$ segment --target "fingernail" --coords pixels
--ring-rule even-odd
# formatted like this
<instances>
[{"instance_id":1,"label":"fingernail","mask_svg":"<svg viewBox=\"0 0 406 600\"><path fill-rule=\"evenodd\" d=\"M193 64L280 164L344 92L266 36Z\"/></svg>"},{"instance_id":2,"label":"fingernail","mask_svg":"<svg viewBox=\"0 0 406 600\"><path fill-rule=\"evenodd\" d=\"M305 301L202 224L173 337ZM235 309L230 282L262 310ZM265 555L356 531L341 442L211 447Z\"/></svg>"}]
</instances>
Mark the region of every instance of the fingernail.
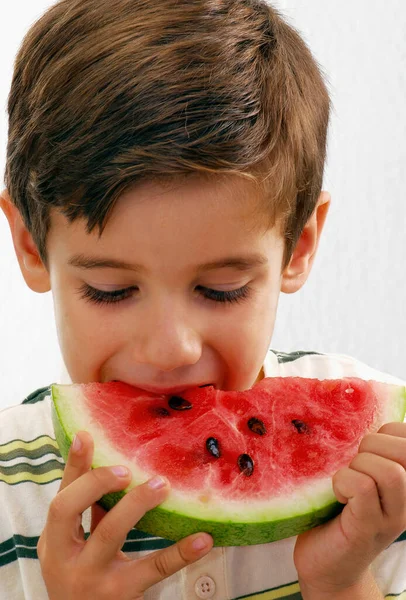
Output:
<instances>
[{"instance_id":1,"label":"fingernail","mask_svg":"<svg viewBox=\"0 0 406 600\"><path fill-rule=\"evenodd\" d=\"M167 482L165 479L159 476L157 476L148 481L148 486L152 489L156 490L161 488L165 486Z\"/></svg>"},{"instance_id":2,"label":"fingernail","mask_svg":"<svg viewBox=\"0 0 406 600\"><path fill-rule=\"evenodd\" d=\"M208 542L206 538L204 537L199 537L193 541L192 546L194 550L202 550L208 546Z\"/></svg>"},{"instance_id":3,"label":"fingernail","mask_svg":"<svg viewBox=\"0 0 406 600\"><path fill-rule=\"evenodd\" d=\"M123 466L114 466L110 468L112 469L111 470L116 476L121 477L127 477L129 474L129 469Z\"/></svg>"},{"instance_id":4,"label":"fingernail","mask_svg":"<svg viewBox=\"0 0 406 600\"><path fill-rule=\"evenodd\" d=\"M77 434L74 437L72 445L73 451L77 453L78 452L80 451L83 445L81 440Z\"/></svg>"}]
</instances>

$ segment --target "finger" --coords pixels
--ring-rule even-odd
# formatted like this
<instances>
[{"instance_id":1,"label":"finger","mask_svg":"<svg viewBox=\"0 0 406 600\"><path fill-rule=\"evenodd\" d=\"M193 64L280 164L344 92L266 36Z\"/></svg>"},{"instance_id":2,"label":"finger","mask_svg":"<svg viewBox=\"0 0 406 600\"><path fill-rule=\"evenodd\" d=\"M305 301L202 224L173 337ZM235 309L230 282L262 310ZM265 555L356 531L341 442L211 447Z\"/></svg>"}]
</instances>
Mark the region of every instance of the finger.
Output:
<instances>
[{"instance_id":1,"label":"finger","mask_svg":"<svg viewBox=\"0 0 406 600\"><path fill-rule=\"evenodd\" d=\"M344 510L342 514L343 522L343 526L348 533L355 533L372 531L372 525L382 521L382 512L377 487L373 478L366 474L352 468L347 467L338 471L333 478L333 489L338 501L348 505Z\"/></svg>"},{"instance_id":2,"label":"finger","mask_svg":"<svg viewBox=\"0 0 406 600\"><path fill-rule=\"evenodd\" d=\"M406 438L406 423L392 422L394 423L389 423L385 424L379 429L378 433L381 433L397 437Z\"/></svg>"},{"instance_id":3,"label":"finger","mask_svg":"<svg viewBox=\"0 0 406 600\"><path fill-rule=\"evenodd\" d=\"M405 513L406 495L406 473L404 468L398 463L383 457L365 452L362 452L355 457L349 467L359 472L367 475L375 481L379 496L382 511L384 515L390 518L398 518Z\"/></svg>"},{"instance_id":4,"label":"finger","mask_svg":"<svg viewBox=\"0 0 406 600\"><path fill-rule=\"evenodd\" d=\"M65 556L72 552L72 546L77 544L81 516L84 511L107 493L121 490L129 485L132 476L127 470L127 475L120 477L112 471L113 467L100 467L84 474L74 481L55 496L50 505L45 530L47 547L61 555L65 550Z\"/></svg>"},{"instance_id":5,"label":"finger","mask_svg":"<svg viewBox=\"0 0 406 600\"><path fill-rule=\"evenodd\" d=\"M183 539L169 547L150 554L135 562L129 562L124 568L122 574L128 581L128 585L132 584L136 581L137 593L142 594L153 585L161 581L187 566L198 560L209 553L213 546L213 539L209 534L201 532ZM198 540L202 540L205 546L196 548L193 546Z\"/></svg>"},{"instance_id":6,"label":"finger","mask_svg":"<svg viewBox=\"0 0 406 600\"><path fill-rule=\"evenodd\" d=\"M386 434L384 433L377 433L375 434L370 434L364 437L359 448L359 454L364 452L378 455L385 458L398 463L406 470L406 438Z\"/></svg>"},{"instance_id":7,"label":"finger","mask_svg":"<svg viewBox=\"0 0 406 600\"><path fill-rule=\"evenodd\" d=\"M103 564L108 564L122 547L129 532L145 513L164 501L169 491L169 482L165 479L165 486L154 490L147 482L134 488L121 499L101 520L90 537L84 549L81 557L82 563L91 568Z\"/></svg>"},{"instance_id":8,"label":"finger","mask_svg":"<svg viewBox=\"0 0 406 600\"><path fill-rule=\"evenodd\" d=\"M82 431L77 433L70 448L59 490L61 491L90 469L93 455L93 440L91 436L88 432Z\"/></svg>"}]
</instances>

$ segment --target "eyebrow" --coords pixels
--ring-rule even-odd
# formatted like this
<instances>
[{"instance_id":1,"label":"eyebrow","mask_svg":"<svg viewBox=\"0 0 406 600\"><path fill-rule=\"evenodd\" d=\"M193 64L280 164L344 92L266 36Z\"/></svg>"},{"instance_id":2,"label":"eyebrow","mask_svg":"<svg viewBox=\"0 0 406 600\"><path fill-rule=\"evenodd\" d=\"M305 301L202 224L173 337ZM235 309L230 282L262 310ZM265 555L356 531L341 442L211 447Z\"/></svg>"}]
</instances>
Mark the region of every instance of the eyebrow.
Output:
<instances>
[{"instance_id":1,"label":"eyebrow","mask_svg":"<svg viewBox=\"0 0 406 600\"><path fill-rule=\"evenodd\" d=\"M68 260L68 265L78 268L87 270L104 268L128 270L139 273L145 272L145 268L141 265L128 263L114 259L104 258L93 256L86 256L82 254L76 254ZM260 254L250 254L245 256L226 257L226 258L199 265L196 269L198 273L224 268L234 268L241 271L249 270L255 267L262 266L268 263L267 258Z\"/></svg>"}]
</instances>

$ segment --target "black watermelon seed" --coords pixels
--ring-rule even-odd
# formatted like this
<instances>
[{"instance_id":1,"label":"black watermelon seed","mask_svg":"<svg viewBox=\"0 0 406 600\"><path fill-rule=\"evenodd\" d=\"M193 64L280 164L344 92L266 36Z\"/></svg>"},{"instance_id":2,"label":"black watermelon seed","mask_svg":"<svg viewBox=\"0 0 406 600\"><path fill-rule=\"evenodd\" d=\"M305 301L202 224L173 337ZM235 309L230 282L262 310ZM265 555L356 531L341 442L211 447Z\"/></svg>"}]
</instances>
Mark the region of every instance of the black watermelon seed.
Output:
<instances>
[{"instance_id":1,"label":"black watermelon seed","mask_svg":"<svg viewBox=\"0 0 406 600\"><path fill-rule=\"evenodd\" d=\"M266 428L264 423L260 419L253 417L248 420L248 426L250 430L257 434L262 435L266 434Z\"/></svg>"},{"instance_id":2,"label":"black watermelon seed","mask_svg":"<svg viewBox=\"0 0 406 600\"><path fill-rule=\"evenodd\" d=\"M170 414L168 410L166 408L162 407L155 407L154 410L155 414L159 416L166 417L170 416Z\"/></svg>"},{"instance_id":3,"label":"black watermelon seed","mask_svg":"<svg viewBox=\"0 0 406 600\"><path fill-rule=\"evenodd\" d=\"M296 419L295 419L291 421L294 426L299 434L305 433L309 433L310 430L309 429L308 425L304 422L300 420Z\"/></svg>"},{"instance_id":4,"label":"black watermelon seed","mask_svg":"<svg viewBox=\"0 0 406 600\"><path fill-rule=\"evenodd\" d=\"M207 449L214 457L219 458L221 455L219 446L218 441L217 439L213 437L209 437L206 441L206 447Z\"/></svg>"},{"instance_id":5,"label":"black watermelon seed","mask_svg":"<svg viewBox=\"0 0 406 600\"><path fill-rule=\"evenodd\" d=\"M241 454L238 458L238 465L243 474L247 476L251 476L253 474L254 468L254 463L251 457L247 454Z\"/></svg>"},{"instance_id":6,"label":"black watermelon seed","mask_svg":"<svg viewBox=\"0 0 406 600\"><path fill-rule=\"evenodd\" d=\"M169 400L169 407L175 410L188 410L192 408L192 404L189 401L182 398L178 396L172 396Z\"/></svg>"}]
</instances>

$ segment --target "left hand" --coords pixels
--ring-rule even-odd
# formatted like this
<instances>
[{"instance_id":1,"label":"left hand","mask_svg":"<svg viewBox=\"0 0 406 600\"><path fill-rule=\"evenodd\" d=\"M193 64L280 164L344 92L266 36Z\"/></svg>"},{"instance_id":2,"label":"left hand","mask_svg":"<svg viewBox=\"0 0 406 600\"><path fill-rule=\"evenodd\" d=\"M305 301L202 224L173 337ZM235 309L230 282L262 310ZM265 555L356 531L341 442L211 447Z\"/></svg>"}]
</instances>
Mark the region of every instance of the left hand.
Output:
<instances>
[{"instance_id":1,"label":"left hand","mask_svg":"<svg viewBox=\"0 0 406 600\"><path fill-rule=\"evenodd\" d=\"M363 580L372 561L406 529L406 423L390 423L381 427L377 433L365 435L360 445L358 453L349 466L338 471L333 478L333 488L338 501L346 505L340 515L328 522L298 536L294 552L295 565L298 572L300 584L325 594L333 594L353 587Z\"/></svg>"}]
</instances>

